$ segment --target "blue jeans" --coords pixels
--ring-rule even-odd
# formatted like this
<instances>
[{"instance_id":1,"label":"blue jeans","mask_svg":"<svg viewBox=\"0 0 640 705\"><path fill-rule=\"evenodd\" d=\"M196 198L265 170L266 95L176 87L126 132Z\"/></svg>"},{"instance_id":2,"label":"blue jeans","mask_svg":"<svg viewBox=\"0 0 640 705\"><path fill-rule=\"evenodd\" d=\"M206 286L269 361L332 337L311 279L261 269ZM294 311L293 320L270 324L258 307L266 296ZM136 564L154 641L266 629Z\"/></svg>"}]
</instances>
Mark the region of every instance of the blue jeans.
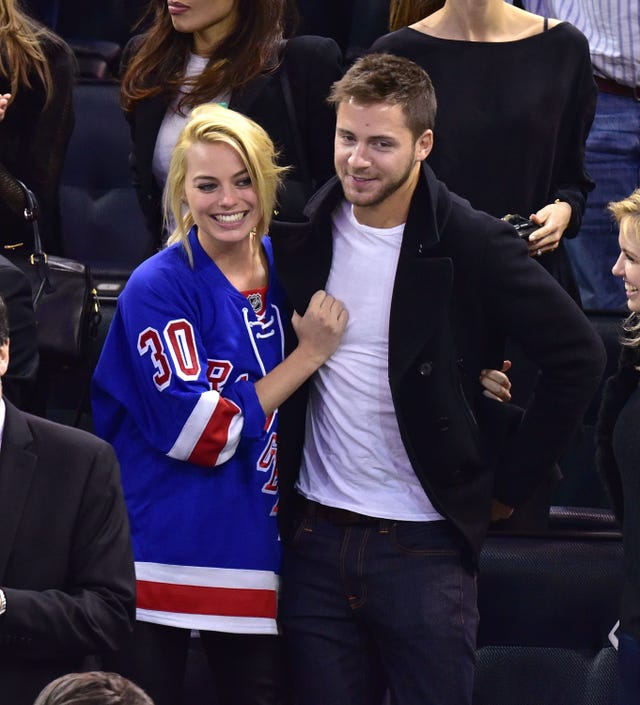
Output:
<instances>
[{"instance_id":1,"label":"blue jeans","mask_svg":"<svg viewBox=\"0 0 640 705\"><path fill-rule=\"evenodd\" d=\"M297 701L301 705L378 705L388 689L392 705L471 705L478 619L475 575L465 564L463 540L448 522L410 522L379 520L376 525L337 526L320 517L300 518L293 538L284 551L280 613L283 636Z\"/></svg>"},{"instance_id":2,"label":"blue jeans","mask_svg":"<svg viewBox=\"0 0 640 705\"><path fill-rule=\"evenodd\" d=\"M586 146L586 168L596 183L596 187L588 197L582 226L576 238L565 240L580 290L583 307L588 310L626 310L626 298L622 282L611 274L611 269L618 255L618 229L606 209L609 202L623 199L640 185L640 103L632 98L599 92L595 118Z\"/></svg>"},{"instance_id":3,"label":"blue jeans","mask_svg":"<svg viewBox=\"0 0 640 705\"><path fill-rule=\"evenodd\" d=\"M640 702L640 642L628 633L618 630L618 637L619 641L618 650L618 660L621 688L621 694L620 705L638 705Z\"/></svg>"}]
</instances>

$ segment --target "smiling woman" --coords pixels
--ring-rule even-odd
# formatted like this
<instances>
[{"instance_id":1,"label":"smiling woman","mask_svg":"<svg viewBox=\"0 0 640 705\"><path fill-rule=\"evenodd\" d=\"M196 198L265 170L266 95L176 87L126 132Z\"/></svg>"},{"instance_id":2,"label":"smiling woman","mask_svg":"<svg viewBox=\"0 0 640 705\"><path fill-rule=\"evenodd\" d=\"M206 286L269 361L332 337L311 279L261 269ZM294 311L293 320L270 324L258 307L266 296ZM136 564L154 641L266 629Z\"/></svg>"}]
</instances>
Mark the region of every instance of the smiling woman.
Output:
<instances>
[{"instance_id":1,"label":"smiling woman","mask_svg":"<svg viewBox=\"0 0 640 705\"><path fill-rule=\"evenodd\" d=\"M637 429L640 407L640 189L636 189L630 196L620 201L609 204L609 211L620 225L620 254L612 270L613 274L623 279L630 315L623 324L623 349L616 374L608 380L604 389L597 430L597 456L598 466L607 483L616 516L622 527L625 559L625 582L621 604L618 657L622 691L621 705L636 705L640 700L640 515L637 510L640 499L640 447Z\"/></svg>"},{"instance_id":2,"label":"smiling woman","mask_svg":"<svg viewBox=\"0 0 640 705\"><path fill-rule=\"evenodd\" d=\"M292 317L299 345L284 358L285 301L273 264L271 243L267 233L283 168L276 164L274 145L262 127L237 112L215 105L203 105L193 110L178 138L170 163L165 202L177 225L168 247L136 268L121 296L94 377L92 396L96 432L114 445L118 456L132 532L137 580L137 619L131 643L107 665L145 688L157 705L174 705L180 701L191 629L197 629L213 675L219 705L282 705L286 699L276 622L276 601L281 553L276 522L278 501L277 446L278 406L333 354L348 320L340 301L317 291L304 315Z\"/></svg>"},{"instance_id":3,"label":"smiling woman","mask_svg":"<svg viewBox=\"0 0 640 705\"><path fill-rule=\"evenodd\" d=\"M204 103L215 102L223 103L253 119L265 129L275 143L280 165L292 165L279 192L277 209L282 220L299 220L306 201L316 188L333 175L332 149L335 115L325 101L331 85L342 73L340 50L332 39L300 36L283 42L283 29L287 0L169 0L151 0L148 11L152 18L149 30L144 34L133 38L124 50L123 103L130 125L133 143L132 165L140 202L150 230L158 242L163 239L161 197L166 181L171 153L189 110Z\"/></svg>"}]
</instances>

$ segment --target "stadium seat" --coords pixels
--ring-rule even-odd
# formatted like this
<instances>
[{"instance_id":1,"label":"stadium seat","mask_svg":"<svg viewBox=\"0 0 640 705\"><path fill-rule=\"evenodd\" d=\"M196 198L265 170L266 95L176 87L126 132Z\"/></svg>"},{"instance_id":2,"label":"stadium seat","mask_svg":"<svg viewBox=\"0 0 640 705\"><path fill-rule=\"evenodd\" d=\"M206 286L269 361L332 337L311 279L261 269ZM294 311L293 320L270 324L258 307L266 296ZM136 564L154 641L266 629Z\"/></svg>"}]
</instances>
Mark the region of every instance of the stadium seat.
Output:
<instances>
[{"instance_id":1,"label":"stadium seat","mask_svg":"<svg viewBox=\"0 0 640 705\"><path fill-rule=\"evenodd\" d=\"M615 705L617 697L617 671L615 650L609 645L608 634L618 618L618 605L622 582L622 548L620 535L615 532L572 532L537 538L490 535L481 554L478 594L480 621L478 640L478 661L474 705Z\"/></svg>"},{"instance_id":2,"label":"stadium seat","mask_svg":"<svg viewBox=\"0 0 640 705\"><path fill-rule=\"evenodd\" d=\"M76 120L64 167L61 189L61 210L64 253L68 256L89 264L99 284L124 280L137 265L152 253L154 248L139 207L128 164L130 140L128 127L119 104L119 85L113 80L80 80L74 90L74 105ZM99 290L102 297L107 292Z\"/></svg>"}]
</instances>

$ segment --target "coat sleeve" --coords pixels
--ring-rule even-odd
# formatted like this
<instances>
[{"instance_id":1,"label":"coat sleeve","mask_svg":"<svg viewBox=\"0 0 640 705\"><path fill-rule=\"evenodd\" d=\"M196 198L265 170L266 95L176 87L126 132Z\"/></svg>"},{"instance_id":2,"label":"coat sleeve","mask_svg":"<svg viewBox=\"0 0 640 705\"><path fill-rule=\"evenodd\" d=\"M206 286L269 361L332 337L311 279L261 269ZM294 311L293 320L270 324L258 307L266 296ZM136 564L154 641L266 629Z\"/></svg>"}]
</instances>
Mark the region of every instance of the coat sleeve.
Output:
<instances>
[{"instance_id":1,"label":"coat sleeve","mask_svg":"<svg viewBox=\"0 0 640 705\"><path fill-rule=\"evenodd\" d=\"M31 284L25 274L15 265L4 257L0 257L0 292L6 303L9 321L10 337L10 356L8 370L2 380L3 390L11 401L20 407L25 400L22 395L27 393L34 382L38 369L39 357L36 322L33 308Z\"/></svg>"},{"instance_id":2,"label":"coat sleeve","mask_svg":"<svg viewBox=\"0 0 640 705\"><path fill-rule=\"evenodd\" d=\"M540 265L528 256L526 245L507 230L494 224L485 249L483 270L487 283L488 299L486 304L498 328L508 337L518 342L526 354L539 368L536 385L519 427L504 455L496 476L496 497L512 507L521 504L567 448L600 381L606 359L602 341L583 313L566 293Z\"/></svg>"},{"instance_id":3,"label":"coat sleeve","mask_svg":"<svg viewBox=\"0 0 640 705\"><path fill-rule=\"evenodd\" d=\"M559 138L555 184L552 184L553 191L550 195L551 202L557 199L568 202L572 209L571 219L565 233L565 237L575 237L579 231L585 209L587 195L595 186L585 167L585 145L594 118L597 98L597 89L594 81L588 43L585 37L576 32L579 36L576 41L576 51L580 57L578 73L572 80L576 82L571 86L572 100L568 101Z\"/></svg>"},{"instance_id":4,"label":"coat sleeve","mask_svg":"<svg viewBox=\"0 0 640 705\"><path fill-rule=\"evenodd\" d=\"M72 533L67 565L59 569L66 571L65 585L50 589L39 590L4 587L7 603L6 613L0 618L0 646L11 648L12 653L31 659L48 659L99 653L106 649L115 649L130 630L135 610L135 581L127 515L120 483L118 464L110 445L93 440L95 449L82 476L86 478L75 518L65 520L71 524ZM55 553L60 548L53 543L49 549ZM68 464L75 463L71 449Z\"/></svg>"}]
</instances>

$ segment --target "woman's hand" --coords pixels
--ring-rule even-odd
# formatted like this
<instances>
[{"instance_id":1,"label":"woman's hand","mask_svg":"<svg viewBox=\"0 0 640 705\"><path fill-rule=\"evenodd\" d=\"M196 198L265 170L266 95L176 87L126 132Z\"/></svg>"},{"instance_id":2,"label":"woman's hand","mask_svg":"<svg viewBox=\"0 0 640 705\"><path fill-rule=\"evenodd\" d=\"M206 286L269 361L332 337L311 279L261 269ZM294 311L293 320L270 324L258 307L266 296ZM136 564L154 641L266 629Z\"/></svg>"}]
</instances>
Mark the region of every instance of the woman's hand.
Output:
<instances>
[{"instance_id":1,"label":"woman's hand","mask_svg":"<svg viewBox=\"0 0 640 705\"><path fill-rule=\"evenodd\" d=\"M9 102L11 98L11 94L7 93L5 94L0 94L0 123L4 119Z\"/></svg>"},{"instance_id":2,"label":"woman's hand","mask_svg":"<svg viewBox=\"0 0 640 705\"><path fill-rule=\"evenodd\" d=\"M570 222L572 214L572 209L569 203L560 201L545 206L536 213L530 215L530 219L541 227L529 236L528 246L531 256L537 256L557 249L559 242Z\"/></svg>"},{"instance_id":3,"label":"woman's hand","mask_svg":"<svg viewBox=\"0 0 640 705\"><path fill-rule=\"evenodd\" d=\"M298 339L298 348L304 352L319 367L335 352L346 327L348 319L348 314L342 303L322 290L318 290L312 297L303 317L294 312L292 324Z\"/></svg>"},{"instance_id":4,"label":"woman's hand","mask_svg":"<svg viewBox=\"0 0 640 705\"><path fill-rule=\"evenodd\" d=\"M511 397L510 391L511 387L511 382L505 373L510 369L512 364L510 360L505 360L500 371L492 369L485 369L481 370L480 379L481 385L484 387L483 392L484 395L497 401L504 402L510 401Z\"/></svg>"}]
</instances>

